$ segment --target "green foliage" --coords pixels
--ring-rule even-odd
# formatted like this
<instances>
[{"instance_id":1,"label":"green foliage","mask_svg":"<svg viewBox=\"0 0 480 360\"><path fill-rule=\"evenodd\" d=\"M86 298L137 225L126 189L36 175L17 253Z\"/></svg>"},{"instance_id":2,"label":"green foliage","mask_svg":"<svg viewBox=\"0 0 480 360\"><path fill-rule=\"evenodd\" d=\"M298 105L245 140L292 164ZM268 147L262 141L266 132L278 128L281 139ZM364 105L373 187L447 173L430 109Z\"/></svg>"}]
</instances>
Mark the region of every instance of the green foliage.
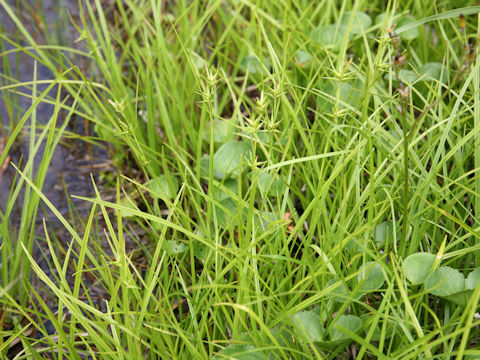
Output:
<instances>
[{"instance_id":1,"label":"green foliage","mask_svg":"<svg viewBox=\"0 0 480 360\"><path fill-rule=\"evenodd\" d=\"M0 90L5 108L0 133L6 144L0 154L0 174L2 194L8 193L0 214L1 263L0 300L0 358L69 358L312 359L365 359L474 358L480 338L477 329L480 270L478 215L480 211L480 97L476 15L480 9L467 0L462 10L451 2L436 3L367 1L343 2L155 1L82 2L81 10L71 16L78 29L78 43L57 44L45 16L28 7L12 7L7 0L0 0L0 8L15 28L1 29L0 52L4 74ZM103 185L93 173L93 191L90 197L66 196L68 211L61 210L43 181L54 172L49 166L58 143L74 147L77 140L105 146L111 160L101 159L71 172L93 172L103 165ZM33 58L53 80L33 76L20 81L11 64ZM43 123L36 120L44 105L54 110ZM85 136L76 126L70 119L85 121ZM466 28L460 28L459 14L465 14ZM73 183L64 187L75 196Z\"/></svg>"}]
</instances>

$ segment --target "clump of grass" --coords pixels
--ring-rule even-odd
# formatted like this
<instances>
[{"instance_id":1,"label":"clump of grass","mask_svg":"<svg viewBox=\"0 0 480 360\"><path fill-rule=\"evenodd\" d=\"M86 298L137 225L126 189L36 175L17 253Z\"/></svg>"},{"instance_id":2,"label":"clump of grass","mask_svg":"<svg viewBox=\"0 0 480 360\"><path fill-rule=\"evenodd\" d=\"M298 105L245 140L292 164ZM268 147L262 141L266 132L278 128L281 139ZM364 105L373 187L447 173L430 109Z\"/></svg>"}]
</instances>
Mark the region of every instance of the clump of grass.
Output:
<instances>
[{"instance_id":1,"label":"clump of grass","mask_svg":"<svg viewBox=\"0 0 480 360\"><path fill-rule=\"evenodd\" d=\"M478 26L473 19L480 9L466 2L461 9L442 8L436 13L432 5L409 9L395 2L314 3L226 2L117 2L107 11L99 1L82 3L78 26L85 51L79 53L96 66L89 74L38 45L9 6L0 0L39 61L58 75L55 109L68 108L70 112L62 126L55 115L43 129L35 126L35 107L50 100L47 92L37 95L33 78L32 107L11 131L0 165L27 119L31 119L29 159L15 166L19 175L8 205L15 203L20 187L27 188L18 241L10 235L8 211L1 215L2 265L0 353L6 358L17 343L16 358L40 358L45 354L60 358L235 358L239 359L436 358L473 358L480 355L477 314L480 291L476 214L478 207L478 104L476 44L462 54L463 44L477 38ZM92 179L95 195L80 198L91 206L88 219L74 224L59 212L42 191L42 182L53 150L64 134L66 121L75 114L86 118L100 139L109 143L111 155L119 172L101 187ZM70 235L58 241L45 222L43 232L51 259L49 272L32 256L33 224L40 202L52 211ZM44 138L50 145L39 170L34 174L31 162ZM59 86L72 96L75 104L66 107ZM108 186L115 196L107 198L103 192ZM45 288L33 286L36 277Z\"/></svg>"}]
</instances>

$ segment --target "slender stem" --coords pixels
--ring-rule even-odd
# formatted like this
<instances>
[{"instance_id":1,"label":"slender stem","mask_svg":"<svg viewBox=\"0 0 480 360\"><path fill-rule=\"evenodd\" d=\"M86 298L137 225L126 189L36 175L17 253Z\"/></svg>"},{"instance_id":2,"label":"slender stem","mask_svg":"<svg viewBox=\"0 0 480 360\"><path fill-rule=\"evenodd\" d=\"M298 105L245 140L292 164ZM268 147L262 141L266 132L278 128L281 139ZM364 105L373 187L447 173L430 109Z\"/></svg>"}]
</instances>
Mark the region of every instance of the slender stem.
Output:
<instances>
[{"instance_id":1,"label":"slender stem","mask_svg":"<svg viewBox=\"0 0 480 360\"><path fill-rule=\"evenodd\" d=\"M408 227L408 204L409 182L408 149L408 131L407 110L406 101L402 101L403 119L402 123L404 143L404 149L403 147L404 155L404 183L403 206L403 218L402 243L400 247L402 256L404 254L406 247Z\"/></svg>"}]
</instances>

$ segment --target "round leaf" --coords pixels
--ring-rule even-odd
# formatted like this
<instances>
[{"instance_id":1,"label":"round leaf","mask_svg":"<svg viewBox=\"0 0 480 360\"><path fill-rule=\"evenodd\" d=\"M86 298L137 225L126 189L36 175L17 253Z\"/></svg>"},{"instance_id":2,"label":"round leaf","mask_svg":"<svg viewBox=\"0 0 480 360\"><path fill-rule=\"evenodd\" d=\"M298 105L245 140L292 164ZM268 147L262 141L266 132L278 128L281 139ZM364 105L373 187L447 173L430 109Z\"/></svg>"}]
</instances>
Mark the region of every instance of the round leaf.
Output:
<instances>
[{"instance_id":1,"label":"round leaf","mask_svg":"<svg viewBox=\"0 0 480 360\"><path fill-rule=\"evenodd\" d=\"M401 39L410 40L412 40L418 37L419 35L418 27L415 27L408 30L404 31L400 34ZM398 29L411 23L416 22L414 21L416 20L411 17L405 16L406 17L401 17L398 22L396 28Z\"/></svg>"},{"instance_id":2,"label":"round leaf","mask_svg":"<svg viewBox=\"0 0 480 360\"><path fill-rule=\"evenodd\" d=\"M465 282L465 289L470 290L475 290L480 284L480 268L476 268L476 269L469 273L469 274Z\"/></svg>"},{"instance_id":3,"label":"round leaf","mask_svg":"<svg viewBox=\"0 0 480 360\"><path fill-rule=\"evenodd\" d=\"M138 209L134 201L128 196L127 196L120 200L120 205L129 209L138 211ZM120 213L122 217L134 217L137 215L132 212L127 210L122 210L124 209L120 210Z\"/></svg>"},{"instance_id":4,"label":"round leaf","mask_svg":"<svg viewBox=\"0 0 480 360\"><path fill-rule=\"evenodd\" d=\"M270 70L270 66L269 62L265 59L263 62L263 67L262 65L256 56L247 56L242 59L240 64L244 72L249 74L252 75L267 75Z\"/></svg>"},{"instance_id":5,"label":"round leaf","mask_svg":"<svg viewBox=\"0 0 480 360\"><path fill-rule=\"evenodd\" d=\"M362 28L365 33L372 23L370 16L363 12L356 11L358 12L347 11L343 15L340 21L340 23L348 28L348 25L351 19L351 24L350 29L352 34L362 34ZM349 18L353 17L353 19Z\"/></svg>"},{"instance_id":6,"label":"round leaf","mask_svg":"<svg viewBox=\"0 0 480 360\"><path fill-rule=\"evenodd\" d=\"M393 225L392 221L385 221L375 227L373 235L376 247L379 248L384 245L387 240L392 239L394 238L393 233Z\"/></svg>"},{"instance_id":7,"label":"round leaf","mask_svg":"<svg viewBox=\"0 0 480 360\"><path fill-rule=\"evenodd\" d=\"M406 83L412 83L418 80L420 78L419 77L416 72L415 72L411 70L401 69L398 74L399 79L403 82Z\"/></svg>"},{"instance_id":8,"label":"round leaf","mask_svg":"<svg viewBox=\"0 0 480 360\"><path fill-rule=\"evenodd\" d=\"M178 192L179 187L178 182L174 176L168 177L164 175L162 175L157 177L150 180L148 184L151 190L150 195L154 198L165 198L170 199L175 198Z\"/></svg>"},{"instance_id":9,"label":"round leaf","mask_svg":"<svg viewBox=\"0 0 480 360\"><path fill-rule=\"evenodd\" d=\"M266 356L258 349L255 346L246 344L232 344L221 351L217 353L217 355L213 358L217 360L224 359L247 360L265 360Z\"/></svg>"},{"instance_id":10,"label":"round leaf","mask_svg":"<svg viewBox=\"0 0 480 360\"><path fill-rule=\"evenodd\" d=\"M351 315L341 315L335 323L332 328L330 332L330 341L344 341L350 339L348 335L344 333L343 328L344 328L354 333L358 332L362 326L362 321L359 317Z\"/></svg>"},{"instance_id":11,"label":"round leaf","mask_svg":"<svg viewBox=\"0 0 480 360\"><path fill-rule=\"evenodd\" d=\"M417 253L409 256L404 260L402 268L404 273L406 277L411 283L415 285L423 283L426 279L435 261L436 257L434 254L426 253Z\"/></svg>"},{"instance_id":12,"label":"round leaf","mask_svg":"<svg viewBox=\"0 0 480 360\"><path fill-rule=\"evenodd\" d=\"M323 324L319 316L315 312L311 311L303 311L294 314L292 317L293 324L294 323L297 336L299 336L301 340L308 342L312 342L321 341L324 333Z\"/></svg>"},{"instance_id":13,"label":"round leaf","mask_svg":"<svg viewBox=\"0 0 480 360\"><path fill-rule=\"evenodd\" d=\"M363 94L363 86L360 80L349 82L330 82L323 87L322 91L334 98L327 97L323 95L318 97L318 109L327 112L333 112L335 108L335 103L341 109L345 108L345 104L347 104L354 108L358 108ZM337 97L339 101L336 101Z\"/></svg>"},{"instance_id":14,"label":"round leaf","mask_svg":"<svg viewBox=\"0 0 480 360\"><path fill-rule=\"evenodd\" d=\"M434 295L443 297L459 293L465 289L465 281L464 277L458 270L447 267L441 267L434 270L430 276L426 279L425 286L426 290L430 292Z\"/></svg>"},{"instance_id":15,"label":"round leaf","mask_svg":"<svg viewBox=\"0 0 480 360\"><path fill-rule=\"evenodd\" d=\"M310 34L311 39L316 43L323 46L332 47L339 46L343 40L346 34L347 30L346 26L339 24L332 24L324 26L320 26L312 30Z\"/></svg>"},{"instance_id":16,"label":"round leaf","mask_svg":"<svg viewBox=\"0 0 480 360\"><path fill-rule=\"evenodd\" d=\"M238 192L238 180L236 179L227 179L217 186L214 185L213 190L213 195L215 200L220 201L231 197L229 193L230 192L237 194Z\"/></svg>"},{"instance_id":17,"label":"round leaf","mask_svg":"<svg viewBox=\"0 0 480 360\"><path fill-rule=\"evenodd\" d=\"M444 83L448 82L448 71L441 63L435 62L430 62L432 63L427 63L423 65L419 68L419 73L423 75L422 80L427 81L440 81Z\"/></svg>"},{"instance_id":18,"label":"round leaf","mask_svg":"<svg viewBox=\"0 0 480 360\"><path fill-rule=\"evenodd\" d=\"M223 143L228 140L232 133L233 125L233 121L217 119L213 121L213 141L218 144ZM210 140L210 122L205 127L203 132L202 137L204 141L209 142Z\"/></svg>"},{"instance_id":19,"label":"round leaf","mask_svg":"<svg viewBox=\"0 0 480 360\"><path fill-rule=\"evenodd\" d=\"M277 174L273 173L261 172L258 176L257 182L258 188L259 186L260 191L263 195L278 196L282 194L285 188L284 184Z\"/></svg>"},{"instance_id":20,"label":"round leaf","mask_svg":"<svg viewBox=\"0 0 480 360\"><path fill-rule=\"evenodd\" d=\"M213 160L214 164L213 164L215 171L222 175L222 178L227 177L231 175L238 175L241 166L244 161L246 155L250 152L251 148L247 142L241 141L229 141L221 146L214 155Z\"/></svg>"},{"instance_id":21,"label":"round leaf","mask_svg":"<svg viewBox=\"0 0 480 360\"><path fill-rule=\"evenodd\" d=\"M237 206L231 197L221 200L219 205L214 204L214 209L217 220L218 225L222 228L227 228L230 223L235 219L235 215L238 211Z\"/></svg>"},{"instance_id":22,"label":"round leaf","mask_svg":"<svg viewBox=\"0 0 480 360\"><path fill-rule=\"evenodd\" d=\"M313 58L312 55L304 51L299 51L295 56L295 63L300 67L310 64Z\"/></svg>"},{"instance_id":23,"label":"round leaf","mask_svg":"<svg viewBox=\"0 0 480 360\"><path fill-rule=\"evenodd\" d=\"M365 292L374 291L378 289L384 284L385 278L381 265L378 263L371 262L367 262L365 265L360 268L360 271L357 277L358 282L361 283L359 292Z\"/></svg>"},{"instance_id":24,"label":"round leaf","mask_svg":"<svg viewBox=\"0 0 480 360\"><path fill-rule=\"evenodd\" d=\"M384 12L376 16L375 21L374 20L375 25L382 24L383 24L385 19L386 13ZM386 27L390 27L397 22L395 21L400 17L397 15L396 14L393 18L390 14L386 24Z\"/></svg>"},{"instance_id":25,"label":"round leaf","mask_svg":"<svg viewBox=\"0 0 480 360\"><path fill-rule=\"evenodd\" d=\"M332 279L327 282L325 289L339 282L341 283L333 290L326 294L326 296L338 302L344 302L349 296L349 292L347 288L344 283L337 279Z\"/></svg>"},{"instance_id":26,"label":"round leaf","mask_svg":"<svg viewBox=\"0 0 480 360\"><path fill-rule=\"evenodd\" d=\"M164 245L164 249L168 255L170 255L182 253L188 250L188 246L183 243L175 240L167 240Z\"/></svg>"}]
</instances>

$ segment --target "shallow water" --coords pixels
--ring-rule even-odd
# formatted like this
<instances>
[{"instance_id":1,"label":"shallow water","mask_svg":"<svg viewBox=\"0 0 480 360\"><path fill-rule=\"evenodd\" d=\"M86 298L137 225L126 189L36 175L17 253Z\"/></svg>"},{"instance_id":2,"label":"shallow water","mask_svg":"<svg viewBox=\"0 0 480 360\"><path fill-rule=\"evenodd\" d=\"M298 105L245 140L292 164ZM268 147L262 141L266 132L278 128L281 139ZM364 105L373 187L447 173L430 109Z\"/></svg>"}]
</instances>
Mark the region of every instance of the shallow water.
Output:
<instances>
[{"instance_id":1,"label":"shallow water","mask_svg":"<svg viewBox=\"0 0 480 360\"><path fill-rule=\"evenodd\" d=\"M68 211L66 190L70 195L91 196L93 190L89 173L97 171L92 165L99 162L105 162L107 152L97 147L92 147L93 159L88 156L87 145L80 141L69 141L68 145L59 145L54 154L46 176L43 188L43 192L62 214ZM45 0L41 1L35 0L23 1L9 0L8 3L39 43L45 40L45 36L35 31L34 16L40 12L45 20L50 34L50 43L71 46L78 35L72 25L68 26L68 31L61 31L70 20L64 21L67 9L74 17L78 12L77 6L78 2L73 0ZM11 131L9 122L12 117L16 123L21 118L33 101L28 98L11 92L4 96L0 96L0 118L7 131L7 138ZM0 73L14 78L20 82L33 81L35 64L33 58L24 53L16 53L8 56L9 73L3 61L0 61ZM9 154L12 162L17 165L24 163L28 160L29 145L29 127L28 122ZM10 164L1 174L0 191L0 211L4 211L16 172ZM19 40L23 44L27 44L19 37L19 31L5 10L0 7L0 19L3 33L10 38ZM53 106L42 102L36 109L37 124L47 124L53 113ZM75 116L71 120L67 130L81 134L85 134L83 120ZM13 213L10 218L14 227L18 225L23 203L22 195L15 202ZM44 66L37 62L37 80L54 80L54 75ZM34 170L40 163L44 147L43 145L34 160ZM48 211L39 215L37 221L46 215L55 222L52 214ZM86 207L80 201L70 198L79 209ZM11 84L12 80L5 79L2 75L0 85ZM38 85L37 94L44 90L49 84ZM61 123L65 118L66 112L61 112L57 123ZM18 105L15 110L8 98L17 100ZM31 93L31 89L22 86L19 91ZM6 50L13 49L12 45L5 43ZM54 87L50 95L55 96L57 91Z\"/></svg>"}]
</instances>

